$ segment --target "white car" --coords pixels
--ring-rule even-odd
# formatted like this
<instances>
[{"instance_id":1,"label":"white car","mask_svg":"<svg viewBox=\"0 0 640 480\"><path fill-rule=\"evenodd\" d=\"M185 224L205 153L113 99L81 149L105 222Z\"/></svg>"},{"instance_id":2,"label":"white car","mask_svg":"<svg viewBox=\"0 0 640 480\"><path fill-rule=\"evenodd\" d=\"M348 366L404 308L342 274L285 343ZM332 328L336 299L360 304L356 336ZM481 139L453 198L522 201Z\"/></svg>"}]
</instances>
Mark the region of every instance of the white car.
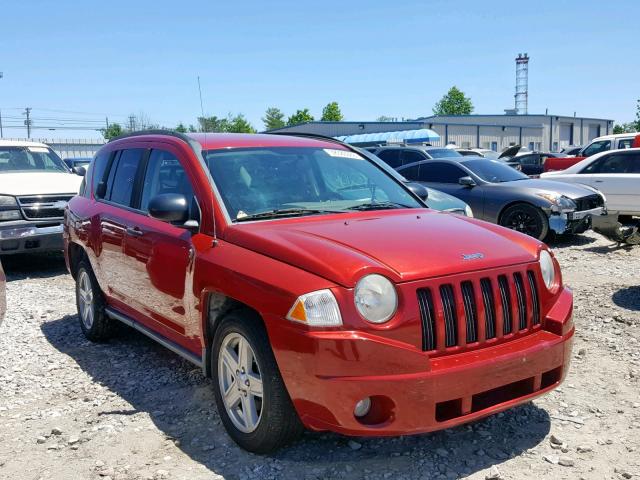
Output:
<instances>
[{"instance_id":1,"label":"white car","mask_svg":"<svg viewBox=\"0 0 640 480\"><path fill-rule=\"evenodd\" d=\"M575 155L578 157L588 157L602 152L620 149L628 149L633 147L640 143L640 133L625 133L623 134L615 134L602 136L595 138Z\"/></svg>"},{"instance_id":2,"label":"white car","mask_svg":"<svg viewBox=\"0 0 640 480\"><path fill-rule=\"evenodd\" d=\"M607 208L609 214L626 215L640 215L640 147L618 150L606 151L591 156L564 170L544 173L540 176L546 180L554 180L563 182L584 184L597 189L605 195Z\"/></svg>"},{"instance_id":3,"label":"white car","mask_svg":"<svg viewBox=\"0 0 640 480\"><path fill-rule=\"evenodd\" d=\"M69 199L78 193L82 180L83 169L78 169L78 174L72 172L52 149L45 144L33 142L0 140L0 255L38 251L62 249L62 224L64 209Z\"/></svg>"}]
</instances>

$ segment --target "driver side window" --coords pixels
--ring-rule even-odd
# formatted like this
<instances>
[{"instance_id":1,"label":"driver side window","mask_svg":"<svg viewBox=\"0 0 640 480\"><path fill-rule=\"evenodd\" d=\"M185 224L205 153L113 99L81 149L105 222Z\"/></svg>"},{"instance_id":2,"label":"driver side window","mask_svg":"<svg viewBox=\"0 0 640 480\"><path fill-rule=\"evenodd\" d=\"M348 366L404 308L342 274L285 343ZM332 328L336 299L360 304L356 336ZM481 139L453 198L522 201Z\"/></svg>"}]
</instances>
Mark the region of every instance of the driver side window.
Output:
<instances>
[{"instance_id":1,"label":"driver side window","mask_svg":"<svg viewBox=\"0 0 640 480\"><path fill-rule=\"evenodd\" d=\"M435 162L426 162L421 165L420 172L420 181L427 182L446 183L457 184L460 178L468 175L460 168L449 163Z\"/></svg>"},{"instance_id":2,"label":"driver side window","mask_svg":"<svg viewBox=\"0 0 640 480\"><path fill-rule=\"evenodd\" d=\"M607 140L596 142L588 146L583 152L583 156L587 157L605 151L609 150L611 146L611 141Z\"/></svg>"}]
</instances>

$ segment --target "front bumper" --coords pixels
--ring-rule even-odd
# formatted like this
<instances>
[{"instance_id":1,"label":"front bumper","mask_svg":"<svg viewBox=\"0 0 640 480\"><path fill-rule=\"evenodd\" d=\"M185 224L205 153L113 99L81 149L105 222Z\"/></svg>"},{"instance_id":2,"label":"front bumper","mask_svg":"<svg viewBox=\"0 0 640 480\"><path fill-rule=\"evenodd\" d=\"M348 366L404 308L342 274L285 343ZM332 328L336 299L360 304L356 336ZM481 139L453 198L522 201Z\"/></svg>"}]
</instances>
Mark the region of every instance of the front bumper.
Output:
<instances>
[{"instance_id":1,"label":"front bumper","mask_svg":"<svg viewBox=\"0 0 640 480\"><path fill-rule=\"evenodd\" d=\"M592 227L592 218L606 215L606 209L603 207L598 207L596 208L582 211L564 212L551 212L549 219L549 226L555 233L560 234L572 233L573 234L582 233Z\"/></svg>"},{"instance_id":2,"label":"front bumper","mask_svg":"<svg viewBox=\"0 0 640 480\"><path fill-rule=\"evenodd\" d=\"M62 234L63 230L62 224L41 226L37 224L24 222L26 223L14 224L0 227L0 253L1 255L40 251L62 250L63 246Z\"/></svg>"},{"instance_id":3,"label":"front bumper","mask_svg":"<svg viewBox=\"0 0 640 480\"><path fill-rule=\"evenodd\" d=\"M444 429L472 421L528 401L558 386L566 375L570 361L574 329L572 323L572 294L564 289L545 321L567 326L561 335L543 329L519 339L472 351L433 358L421 351L401 343L353 331L301 332L289 328L286 334L279 334L274 350L284 380L299 416L307 428L332 431L347 435L376 436L415 434ZM373 399L370 414L358 419L353 415L355 403L366 397ZM277 348L285 343L295 346L295 350Z\"/></svg>"}]
</instances>

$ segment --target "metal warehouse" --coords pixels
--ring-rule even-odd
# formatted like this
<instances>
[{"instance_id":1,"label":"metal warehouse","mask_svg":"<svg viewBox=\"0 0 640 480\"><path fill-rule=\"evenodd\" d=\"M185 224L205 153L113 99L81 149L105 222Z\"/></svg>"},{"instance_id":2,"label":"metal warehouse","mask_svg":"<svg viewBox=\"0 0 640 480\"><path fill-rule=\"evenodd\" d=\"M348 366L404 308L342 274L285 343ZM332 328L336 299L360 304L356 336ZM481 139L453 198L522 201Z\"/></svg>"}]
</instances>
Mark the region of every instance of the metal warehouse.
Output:
<instances>
[{"instance_id":1,"label":"metal warehouse","mask_svg":"<svg viewBox=\"0 0 640 480\"><path fill-rule=\"evenodd\" d=\"M500 151L509 146L519 144L538 151L546 150L555 151L570 145L584 145L597 136L611 134L614 120L571 116L563 116L544 114L497 114L495 115L461 115L424 117L414 120L398 122L310 122L282 128L276 130L282 132L294 132L319 134L334 137L359 134L421 129L430 129L440 135L440 140L431 143L440 146L453 144L466 148L484 148Z\"/></svg>"}]
</instances>

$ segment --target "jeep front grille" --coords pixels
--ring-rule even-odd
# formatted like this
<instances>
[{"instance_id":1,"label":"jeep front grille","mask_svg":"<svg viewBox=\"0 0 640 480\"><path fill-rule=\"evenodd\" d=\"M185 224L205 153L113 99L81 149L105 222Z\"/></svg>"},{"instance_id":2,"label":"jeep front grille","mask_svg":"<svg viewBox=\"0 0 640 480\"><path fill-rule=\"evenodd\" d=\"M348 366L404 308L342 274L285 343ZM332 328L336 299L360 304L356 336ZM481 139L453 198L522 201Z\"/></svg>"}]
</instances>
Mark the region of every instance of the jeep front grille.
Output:
<instances>
[{"instance_id":1,"label":"jeep front grille","mask_svg":"<svg viewBox=\"0 0 640 480\"><path fill-rule=\"evenodd\" d=\"M538 288L538 281L534 271L522 268L521 270L489 275L475 280L431 282L432 286L416 289L422 326L422 350L427 351L441 351L454 347L481 346L490 340L510 336L514 337L529 333L541 326L541 309Z\"/></svg>"}]
</instances>

